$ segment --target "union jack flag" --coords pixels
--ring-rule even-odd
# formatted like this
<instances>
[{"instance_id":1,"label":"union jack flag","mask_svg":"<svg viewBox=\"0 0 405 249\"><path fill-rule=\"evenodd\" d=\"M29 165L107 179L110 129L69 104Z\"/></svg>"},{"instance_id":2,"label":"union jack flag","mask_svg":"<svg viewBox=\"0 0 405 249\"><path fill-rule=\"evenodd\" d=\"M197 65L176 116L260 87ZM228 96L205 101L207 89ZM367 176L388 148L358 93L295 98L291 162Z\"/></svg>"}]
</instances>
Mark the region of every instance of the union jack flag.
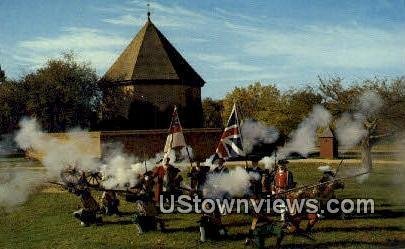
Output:
<instances>
[{"instance_id":1,"label":"union jack flag","mask_svg":"<svg viewBox=\"0 0 405 249\"><path fill-rule=\"evenodd\" d=\"M225 160L236 157L243 156L245 155L244 150L243 152L242 138L240 130L237 112L235 103L234 105L231 114L228 120L227 126L224 130L219 143L217 147L216 152L217 157L221 158Z\"/></svg>"},{"instance_id":2,"label":"union jack flag","mask_svg":"<svg viewBox=\"0 0 405 249\"><path fill-rule=\"evenodd\" d=\"M167 152L174 148L183 147L187 146L185 140L184 136L182 132L182 127L179 118L177 110L177 107L175 106L173 111L171 123L169 129L169 133L167 137L164 149L164 152Z\"/></svg>"}]
</instances>

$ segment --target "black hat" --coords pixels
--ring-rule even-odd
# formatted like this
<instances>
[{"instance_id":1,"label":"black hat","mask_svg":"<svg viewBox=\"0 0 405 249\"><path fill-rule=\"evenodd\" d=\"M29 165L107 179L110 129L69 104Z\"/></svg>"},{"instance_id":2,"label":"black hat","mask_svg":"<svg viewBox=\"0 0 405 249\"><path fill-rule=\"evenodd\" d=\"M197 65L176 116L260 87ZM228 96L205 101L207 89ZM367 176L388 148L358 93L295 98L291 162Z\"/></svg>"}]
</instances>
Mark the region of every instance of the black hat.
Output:
<instances>
[{"instance_id":1,"label":"black hat","mask_svg":"<svg viewBox=\"0 0 405 249\"><path fill-rule=\"evenodd\" d=\"M286 165L290 162L289 161L285 159L280 159L282 160L278 160L278 164L281 165Z\"/></svg>"}]
</instances>

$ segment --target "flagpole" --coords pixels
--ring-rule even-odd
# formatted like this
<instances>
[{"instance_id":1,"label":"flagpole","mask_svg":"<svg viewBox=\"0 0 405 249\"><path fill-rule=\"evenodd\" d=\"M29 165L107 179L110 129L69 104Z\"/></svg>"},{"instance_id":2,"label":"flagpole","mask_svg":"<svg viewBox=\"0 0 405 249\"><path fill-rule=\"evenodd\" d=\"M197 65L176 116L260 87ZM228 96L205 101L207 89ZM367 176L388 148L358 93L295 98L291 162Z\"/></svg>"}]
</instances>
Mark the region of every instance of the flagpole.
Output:
<instances>
[{"instance_id":1,"label":"flagpole","mask_svg":"<svg viewBox=\"0 0 405 249\"><path fill-rule=\"evenodd\" d=\"M171 136L171 140L169 150L171 150L173 145L173 141L174 137L172 132L170 132L171 127L172 129L173 117L173 113L176 112L177 114L177 108L175 104L174 106L174 112L173 110L170 126L169 131ZM169 153L171 152L169 151L168 151Z\"/></svg>"},{"instance_id":2,"label":"flagpole","mask_svg":"<svg viewBox=\"0 0 405 249\"><path fill-rule=\"evenodd\" d=\"M192 161L188 148L186 143L185 149L186 147L186 150L189 160L191 167L193 167ZM169 150L172 150L173 145L174 135L173 133L169 134L171 135L171 139L170 146ZM174 109L173 113L176 113L177 117L178 117L177 107L178 106L174 105ZM172 117L170 127L172 127L173 118L173 114L172 113ZM179 122L180 124L180 121Z\"/></svg>"},{"instance_id":3,"label":"flagpole","mask_svg":"<svg viewBox=\"0 0 405 249\"><path fill-rule=\"evenodd\" d=\"M240 131L241 127L239 121L239 119L237 107L236 102L234 102L235 112L236 119L238 130L239 128L239 132L241 139L241 143L243 151L244 150L243 145L243 138L241 130ZM247 155L244 155L245 159L245 168L248 169L248 166Z\"/></svg>"}]
</instances>

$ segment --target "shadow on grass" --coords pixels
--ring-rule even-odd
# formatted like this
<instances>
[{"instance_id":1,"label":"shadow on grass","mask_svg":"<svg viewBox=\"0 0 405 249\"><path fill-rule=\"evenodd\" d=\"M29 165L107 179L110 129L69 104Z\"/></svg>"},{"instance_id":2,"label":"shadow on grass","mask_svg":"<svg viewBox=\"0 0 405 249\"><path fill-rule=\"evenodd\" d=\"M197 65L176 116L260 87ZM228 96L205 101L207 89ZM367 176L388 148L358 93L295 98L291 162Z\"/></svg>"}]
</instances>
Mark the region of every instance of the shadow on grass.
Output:
<instances>
[{"instance_id":1,"label":"shadow on grass","mask_svg":"<svg viewBox=\"0 0 405 249\"><path fill-rule=\"evenodd\" d=\"M310 244L306 243L296 244L290 244L282 245L281 248L288 249L296 249L329 248L342 248L352 246L350 247L356 246L354 247L361 246L374 246L377 248L403 248L405 245L405 240L388 240L384 242L372 242L360 241L350 240L346 240L344 241L333 242L327 243L318 243ZM269 248L273 248L271 247L266 247Z\"/></svg>"},{"instance_id":2,"label":"shadow on grass","mask_svg":"<svg viewBox=\"0 0 405 249\"><path fill-rule=\"evenodd\" d=\"M383 219L388 218L386 219L393 218L405 217L405 211L397 211L385 209L381 209L383 210L375 210L373 214L357 214L348 216L347 219Z\"/></svg>"},{"instance_id":3,"label":"shadow on grass","mask_svg":"<svg viewBox=\"0 0 405 249\"><path fill-rule=\"evenodd\" d=\"M168 227L165 229L165 233L169 233L184 232L195 232L199 231L199 226L189 226L187 227L174 227L172 228Z\"/></svg>"},{"instance_id":4,"label":"shadow on grass","mask_svg":"<svg viewBox=\"0 0 405 249\"><path fill-rule=\"evenodd\" d=\"M114 221L103 221L103 225L128 225L133 224L133 221L131 220L116 220Z\"/></svg>"},{"instance_id":5,"label":"shadow on grass","mask_svg":"<svg viewBox=\"0 0 405 249\"><path fill-rule=\"evenodd\" d=\"M396 226L382 227L368 226L366 227L328 227L314 228L314 233L331 232L347 232L366 231L405 231L403 228Z\"/></svg>"}]
</instances>

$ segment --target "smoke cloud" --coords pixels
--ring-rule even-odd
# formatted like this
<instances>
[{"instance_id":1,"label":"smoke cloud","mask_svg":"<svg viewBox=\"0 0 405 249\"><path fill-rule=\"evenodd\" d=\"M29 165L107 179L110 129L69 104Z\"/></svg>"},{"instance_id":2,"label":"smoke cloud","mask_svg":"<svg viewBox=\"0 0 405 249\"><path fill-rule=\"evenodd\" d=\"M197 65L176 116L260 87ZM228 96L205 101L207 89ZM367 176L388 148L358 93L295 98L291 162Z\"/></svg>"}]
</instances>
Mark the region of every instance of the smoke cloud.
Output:
<instances>
[{"instance_id":1,"label":"smoke cloud","mask_svg":"<svg viewBox=\"0 0 405 249\"><path fill-rule=\"evenodd\" d=\"M260 176L254 173L247 173L245 169L241 167L238 167L230 170L229 173L217 174L210 174L203 188L203 193L205 197L210 198L221 198L225 195L230 196L241 196L249 192L250 180L254 179Z\"/></svg>"},{"instance_id":2,"label":"smoke cloud","mask_svg":"<svg viewBox=\"0 0 405 249\"><path fill-rule=\"evenodd\" d=\"M335 132L341 149L346 150L350 149L357 145L364 137L368 135L368 131L365 127L365 123L367 118L372 116L378 112L381 108L383 104L381 97L375 92L371 91L367 91L358 98L357 103L353 107L356 111L352 113L344 113L336 122L336 127Z\"/></svg>"},{"instance_id":3,"label":"smoke cloud","mask_svg":"<svg viewBox=\"0 0 405 249\"><path fill-rule=\"evenodd\" d=\"M242 123L241 128L241 132L243 140L243 148L245 153L251 153L255 145L263 143L270 144L276 142L279 136L279 133L277 129L273 127L267 127L262 123L258 121L247 119Z\"/></svg>"},{"instance_id":4,"label":"smoke cloud","mask_svg":"<svg viewBox=\"0 0 405 249\"><path fill-rule=\"evenodd\" d=\"M50 179L57 179L59 176L61 171L68 165L77 165L82 169L93 170L97 169L100 165L96 159L93 156L86 152L86 148L91 144L90 138L85 131L76 130L66 133L67 137L63 142L55 138L49 136L41 130L41 128L35 119L23 119L20 123L21 128L16 135L15 140L20 148L26 150L32 149L41 153L41 162L45 167L47 175Z\"/></svg>"},{"instance_id":5,"label":"smoke cloud","mask_svg":"<svg viewBox=\"0 0 405 249\"><path fill-rule=\"evenodd\" d=\"M297 129L291 135L292 139L283 147L279 149L278 156L279 159L285 158L292 153L298 153L305 157L311 152L316 151L317 129L319 128L328 126L331 120L331 115L323 106L315 105L312 111L307 118L304 119L299 125Z\"/></svg>"},{"instance_id":6,"label":"smoke cloud","mask_svg":"<svg viewBox=\"0 0 405 249\"><path fill-rule=\"evenodd\" d=\"M275 161L277 160L275 157L274 153L273 155L269 157L267 156L262 158L259 163L264 164L266 169L273 170L275 165Z\"/></svg>"},{"instance_id":7,"label":"smoke cloud","mask_svg":"<svg viewBox=\"0 0 405 249\"><path fill-rule=\"evenodd\" d=\"M131 187L135 186L139 180L139 176L143 174L147 171L153 170L154 166L155 168L157 158L151 159L141 162L137 161L134 157L132 157L120 152L115 154L106 160L106 164L101 167L101 172L103 176L102 186L108 189L116 189Z\"/></svg>"},{"instance_id":8,"label":"smoke cloud","mask_svg":"<svg viewBox=\"0 0 405 249\"><path fill-rule=\"evenodd\" d=\"M16 170L12 168L8 168L0 170L0 208L4 208L6 211L11 211L16 206L21 204L25 202L30 194L34 192L37 187L44 181L44 175L40 172L33 172L26 170Z\"/></svg>"},{"instance_id":9,"label":"smoke cloud","mask_svg":"<svg viewBox=\"0 0 405 249\"><path fill-rule=\"evenodd\" d=\"M32 150L40 153L40 160L45 169L40 172L32 170L19 170L17 171L12 168L2 169L0 172L0 207L5 207L9 208L24 202L33 191L39 186L50 180L59 180L61 171L70 165L82 170L89 171L101 171L104 178L103 186L107 188L130 186L135 185L138 179L138 175L145 172L145 165L147 170L152 170L158 160L154 158L141 163L134 158L123 153L120 146L114 146L110 151L104 165L87 150L91 144L91 139L86 131L76 129L65 133L66 138L62 140L50 136L42 131L40 126L36 120L25 118L20 123L20 129L15 136L15 140L18 146L24 150Z\"/></svg>"}]
</instances>

